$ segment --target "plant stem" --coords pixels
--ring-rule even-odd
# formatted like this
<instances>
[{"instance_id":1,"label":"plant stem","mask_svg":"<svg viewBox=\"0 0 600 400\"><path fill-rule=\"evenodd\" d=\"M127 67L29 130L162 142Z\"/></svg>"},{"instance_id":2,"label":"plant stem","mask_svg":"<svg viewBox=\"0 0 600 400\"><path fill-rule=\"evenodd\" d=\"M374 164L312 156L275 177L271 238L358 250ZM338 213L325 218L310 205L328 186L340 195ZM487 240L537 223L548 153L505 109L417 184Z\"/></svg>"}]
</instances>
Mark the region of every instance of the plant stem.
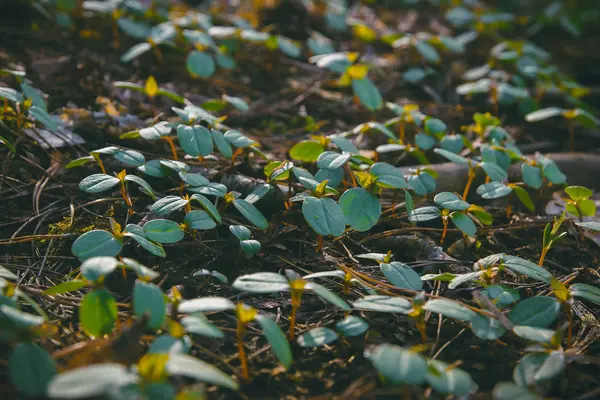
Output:
<instances>
[{"instance_id":1,"label":"plant stem","mask_svg":"<svg viewBox=\"0 0 600 400\"><path fill-rule=\"evenodd\" d=\"M99 155L100 154L94 153L92 155L95 160L99 166L103 174L107 174L107 172L103 163Z\"/></svg>"},{"instance_id":2,"label":"plant stem","mask_svg":"<svg viewBox=\"0 0 600 400\"><path fill-rule=\"evenodd\" d=\"M323 237L321 235L317 235L317 247L315 252L318 253L322 250L323 246Z\"/></svg>"},{"instance_id":3,"label":"plant stem","mask_svg":"<svg viewBox=\"0 0 600 400\"><path fill-rule=\"evenodd\" d=\"M171 149L172 156L174 160L178 160L178 157L176 148L174 142L172 138L168 136L163 136L162 138L168 143Z\"/></svg>"},{"instance_id":4,"label":"plant stem","mask_svg":"<svg viewBox=\"0 0 600 400\"><path fill-rule=\"evenodd\" d=\"M129 215L132 215L133 213L132 203L127 191L124 181L121 181L120 192L129 210Z\"/></svg>"},{"instance_id":5,"label":"plant stem","mask_svg":"<svg viewBox=\"0 0 600 400\"><path fill-rule=\"evenodd\" d=\"M570 348L572 344L573 324L573 316L571 307L567 304L565 304L566 309L567 313L568 321L567 342L567 348Z\"/></svg>"},{"instance_id":6,"label":"plant stem","mask_svg":"<svg viewBox=\"0 0 600 400\"><path fill-rule=\"evenodd\" d=\"M549 249L548 247L543 247L542 252L539 259L538 264L538 266L542 266L545 259L547 253Z\"/></svg>"},{"instance_id":7,"label":"plant stem","mask_svg":"<svg viewBox=\"0 0 600 400\"><path fill-rule=\"evenodd\" d=\"M357 187L358 185L354 175L353 174L350 168L348 163L346 163L344 167L349 176L350 176L353 187Z\"/></svg>"},{"instance_id":8,"label":"plant stem","mask_svg":"<svg viewBox=\"0 0 600 400\"><path fill-rule=\"evenodd\" d=\"M464 200L466 200L469 191L472 183L475 177L475 171L470 165L469 167L468 176L468 180L463 193L462 198Z\"/></svg>"},{"instance_id":9,"label":"plant stem","mask_svg":"<svg viewBox=\"0 0 600 400\"><path fill-rule=\"evenodd\" d=\"M442 235L440 240L440 244L442 244L444 243L447 232L448 224L448 220L445 218L442 219L443 224L443 228Z\"/></svg>"},{"instance_id":10,"label":"plant stem","mask_svg":"<svg viewBox=\"0 0 600 400\"><path fill-rule=\"evenodd\" d=\"M512 210L510 203L507 206L506 214L506 218L510 218Z\"/></svg>"},{"instance_id":11,"label":"plant stem","mask_svg":"<svg viewBox=\"0 0 600 400\"><path fill-rule=\"evenodd\" d=\"M249 372L247 356L245 351L244 346L243 340L245 332L245 324L238 319L237 328L236 330L237 344L241 366L242 376L245 380L249 380Z\"/></svg>"}]
</instances>

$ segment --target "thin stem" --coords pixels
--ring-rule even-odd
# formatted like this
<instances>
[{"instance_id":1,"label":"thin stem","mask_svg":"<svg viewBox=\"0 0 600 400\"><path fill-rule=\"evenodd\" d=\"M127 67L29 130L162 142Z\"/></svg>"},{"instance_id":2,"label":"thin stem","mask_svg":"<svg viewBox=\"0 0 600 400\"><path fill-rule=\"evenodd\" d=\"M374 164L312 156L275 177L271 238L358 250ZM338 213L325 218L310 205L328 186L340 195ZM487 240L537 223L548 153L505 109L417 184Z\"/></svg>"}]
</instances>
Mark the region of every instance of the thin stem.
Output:
<instances>
[{"instance_id":1,"label":"thin stem","mask_svg":"<svg viewBox=\"0 0 600 400\"><path fill-rule=\"evenodd\" d=\"M178 157L176 148L174 142L172 138L168 136L163 136L162 138L168 143L171 149L172 156L174 160L178 160Z\"/></svg>"},{"instance_id":2,"label":"thin stem","mask_svg":"<svg viewBox=\"0 0 600 400\"><path fill-rule=\"evenodd\" d=\"M344 167L346 171L349 175L350 176L353 187L357 187L358 185L356 179L349 166L350 165L346 163Z\"/></svg>"},{"instance_id":3,"label":"thin stem","mask_svg":"<svg viewBox=\"0 0 600 400\"><path fill-rule=\"evenodd\" d=\"M463 200L466 200L467 197L471 186L476 174L473 168L469 166L468 179L467 183L464 190L462 197Z\"/></svg>"},{"instance_id":4,"label":"thin stem","mask_svg":"<svg viewBox=\"0 0 600 400\"><path fill-rule=\"evenodd\" d=\"M447 234L448 222L447 218L443 218L442 220L443 224L443 228L442 235L440 240L440 244L443 244L445 240L446 234Z\"/></svg>"},{"instance_id":5,"label":"thin stem","mask_svg":"<svg viewBox=\"0 0 600 400\"><path fill-rule=\"evenodd\" d=\"M297 306L292 305L292 307L290 317L290 322L288 335L289 341L293 341L294 339L295 334L296 316L298 308Z\"/></svg>"},{"instance_id":6,"label":"thin stem","mask_svg":"<svg viewBox=\"0 0 600 400\"><path fill-rule=\"evenodd\" d=\"M506 218L510 218L512 210L510 203L507 205L506 214Z\"/></svg>"},{"instance_id":7,"label":"thin stem","mask_svg":"<svg viewBox=\"0 0 600 400\"><path fill-rule=\"evenodd\" d=\"M317 235L317 247L315 252L318 253L322 250L323 246L323 239L322 235Z\"/></svg>"},{"instance_id":8,"label":"thin stem","mask_svg":"<svg viewBox=\"0 0 600 400\"><path fill-rule=\"evenodd\" d=\"M572 344L573 326L573 315L571 307L567 304L565 304L566 309L567 313L568 321L567 342L567 348L570 348Z\"/></svg>"},{"instance_id":9,"label":"thin stem","mask_svg":"<svg viewBox=\"0 0 600 400\"><path fill-rule=\"evenodd\" d=\"M545 259L547 253L549 249L548 247L543 247L542 252L541 254L538 262L538 266L542 266Z\"/></svg>"},{"instance_id":10,"label":"thin stem","mask_svg":"<svg viewBox=\"0 0 600 400\"><path fill-rule=\"evenodd\" d=\"M100 154L94 153L92 155L95 160L99 166L103 174L107 174L107 172L103 163L99 155Z\"/></svg>"},{"instance_id":11,"label":"thin stem","mask_svg":"<svg viewBox=\"0 0 600 400\"><path fill-rule=\"evenodd\" d=\"M121 181L120 192L129 210L129 215L133 214L132 202L128 194L124 181Z\"/></svg>"},{"instance_id":12,"label":"thin stem","mask_svg":"<svg viewBox=\"0 0 600 400\"><path fill-rule=\"evenodd\" d=\"M249 380L249 372L247 356L245 351L244 346L243 340L245 332L245 324L238 319L237 328L236 330L237 344L241 366L242 376L245 380Z\"/></svg>"}]
</instances>

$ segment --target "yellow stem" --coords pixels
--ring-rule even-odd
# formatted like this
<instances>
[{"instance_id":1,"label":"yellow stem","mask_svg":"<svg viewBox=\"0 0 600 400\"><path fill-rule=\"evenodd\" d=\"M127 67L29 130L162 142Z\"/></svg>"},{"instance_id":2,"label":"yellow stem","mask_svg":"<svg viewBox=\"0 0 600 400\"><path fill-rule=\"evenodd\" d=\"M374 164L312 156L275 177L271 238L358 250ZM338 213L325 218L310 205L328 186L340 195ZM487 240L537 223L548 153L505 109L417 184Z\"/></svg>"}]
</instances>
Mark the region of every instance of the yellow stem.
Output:
<instances>
[{"instance_id":1,"label":"yellow stem","mask_svg":"<svg viewBox=\"0 0 600 400\"><path fill-rule=\"evenodd\" d=\"M247 356L245 351L244 346L243 340L245 332L245 327L244 323L238 320L236 333L237 339L237 344L241 366L242 376L245 380L249 380L249 372Z\"/></svg>"},{"instance_id":2,"label":"yellow stem","mask_svg":"<svg viewBox=\"0 0 600 400\"><path fill-rule=\"evenodd\" d=\"M346 171L349 175L350 176L353 187L357 187L358 185L354 175L351 170L349 166L350 165L346 163L345 166L344 165Z\"/></svg>"},{"instance_id":3,"label":"yellow stem","mask_svg":"<svg viewBox=\"0 0 600 400\"><path fill-rule=\"evenodd\" d=\"M317 247L315 252L318 253L322 250L323 246L323 237L321 235L317 235Z\"/></svg>"},{"instance_id":4,"label":"yellow stem","mask_svg":"<svg viewBox=\"0 0 600 400\"><path fill-rule=\"evenodd\" d=\"M120 192L129 210L129 215L133 214L132 202L127 192L126 186L124 181L121 181L121 183Z\"/></svg>"},{"instance_id":5,"label":"yellow stem","mask_svg":"<svg viewBox=\"0 0 600 400\"><path fill-rule=\"evenodd\" d=\"M178 160L178 157L176 148L174 142L172 138L168 136L163 136L162 138L168 143L171 149L172 156L174 160Z\"/></svg>"},{"instance_id":6,"label":"yellow stem","mask_svg":"<svg viewBox=\"0 0 600 400\"><path fill-rule=\"evenodd\" d=\"M294 340L295 332L296 316L298 307L294 305L292 305L292 307L290 317L290 322L288 335L289 341L293 341Z\"/></svg>"},{"instance_id":7,"label":"yellow stem","mask_svg":"<svg viewBox=\"0 0 600 400\"><path fill-rule=\"evenodd\" d=\"M442 219L443 225L443 230L442 235L440 240L440 244L442 244L444 243L447 232L448 224L448 220L445 218Z\"/></svg>"},{"instance_id":8,"label":"yellow stem","mask_svg":"<svg viewBox=\"0 0 600 400\"><path fill-rule=\"evenodd\" d=\"M546 256L547 252L550 249L547 247L543 247L541 255L538 262L538 266L542 266Z\"/></svg>"},{"instance_id":9,"label":"yellow stem","mask_svg":"<svg viewBox=\"0 0 600 400\"><path fill-rule=\"evenodd\" d=\"M475 177L475 172L473 168L469 167L468 178L468 180L463 193L462 198L463 200L467 200L466 199L472 183Z\"/></svg>"},{"instance_id":10,"label":"yellow stem","mask_svg":"<svg viewBox=\"0 0 600 400\"><path fill-rule=\"evenodd\" d=\"M507 206L506 214L506 218L510 218L511 214L512 211L511 206L509 203Z\"/></svg>"}]
</instances>

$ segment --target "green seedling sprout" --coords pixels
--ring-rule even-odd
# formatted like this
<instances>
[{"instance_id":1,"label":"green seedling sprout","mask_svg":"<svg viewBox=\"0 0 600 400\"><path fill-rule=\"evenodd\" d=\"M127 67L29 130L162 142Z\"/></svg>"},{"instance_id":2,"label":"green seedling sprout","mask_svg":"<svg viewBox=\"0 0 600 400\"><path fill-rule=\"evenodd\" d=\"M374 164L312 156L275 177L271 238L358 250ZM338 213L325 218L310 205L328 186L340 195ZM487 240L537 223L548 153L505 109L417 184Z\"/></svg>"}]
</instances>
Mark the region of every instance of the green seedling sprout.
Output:
<instances>
[{"instance_id":1,"label":"green seedling sprout","mask_svg":"<svg viewBox=\"0 0 600 400\"><path fill-rule=\"evenodd\" d=\"M570 109L565 109L557 107L551 107L538 110L528 114L525 117L528 122L535 122L545 120L557 116L562 116L567 122L569 133L569 145L570 151L574 151L574 134L575 122L576 122L587 128L594 128L600 126L600 120L589 112L580 108Z\"/></svg>"},{"instance_id":2,"label":"green seedling sprout","mask_svg":"<svg viewBox=\"0 0 600 400\"><path fill-rule=\"evenodd\" d=\"M561 226L565 219L565 212L563 212L560 217L554 219L554 223L547 223L544 230L543 239L543 245L541 254L538 263L539 266L542 266L548 251L550 250L553 245L561 239L566 236L567 232L559 233Z\"/></svg>"}]
</instances>

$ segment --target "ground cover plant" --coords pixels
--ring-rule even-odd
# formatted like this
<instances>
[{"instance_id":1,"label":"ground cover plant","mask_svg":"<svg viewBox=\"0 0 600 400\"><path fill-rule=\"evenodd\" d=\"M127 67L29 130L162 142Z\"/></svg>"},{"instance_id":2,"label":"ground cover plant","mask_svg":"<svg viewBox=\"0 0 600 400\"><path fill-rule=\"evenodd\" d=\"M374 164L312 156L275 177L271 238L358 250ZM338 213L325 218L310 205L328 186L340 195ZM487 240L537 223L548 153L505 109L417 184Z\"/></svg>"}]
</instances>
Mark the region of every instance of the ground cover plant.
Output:
<instances>
[{"instance_id":1,"label":"ground cover plant","mask_svg":"<svg viewBox=\"0 0 600 400\"><path fill-rule=\"evenodd\" d=\"M18 0L0 7L0 30L4 36L0 59L0 358L1 390L10 398L89 399L383 398L584 399L600 397L600 287L597 201L600 136L594 46L599 37L600 5L547 0L515 2L420 0L255 0L251 1L83 0Z\"/></svg>"}]
</instances>

